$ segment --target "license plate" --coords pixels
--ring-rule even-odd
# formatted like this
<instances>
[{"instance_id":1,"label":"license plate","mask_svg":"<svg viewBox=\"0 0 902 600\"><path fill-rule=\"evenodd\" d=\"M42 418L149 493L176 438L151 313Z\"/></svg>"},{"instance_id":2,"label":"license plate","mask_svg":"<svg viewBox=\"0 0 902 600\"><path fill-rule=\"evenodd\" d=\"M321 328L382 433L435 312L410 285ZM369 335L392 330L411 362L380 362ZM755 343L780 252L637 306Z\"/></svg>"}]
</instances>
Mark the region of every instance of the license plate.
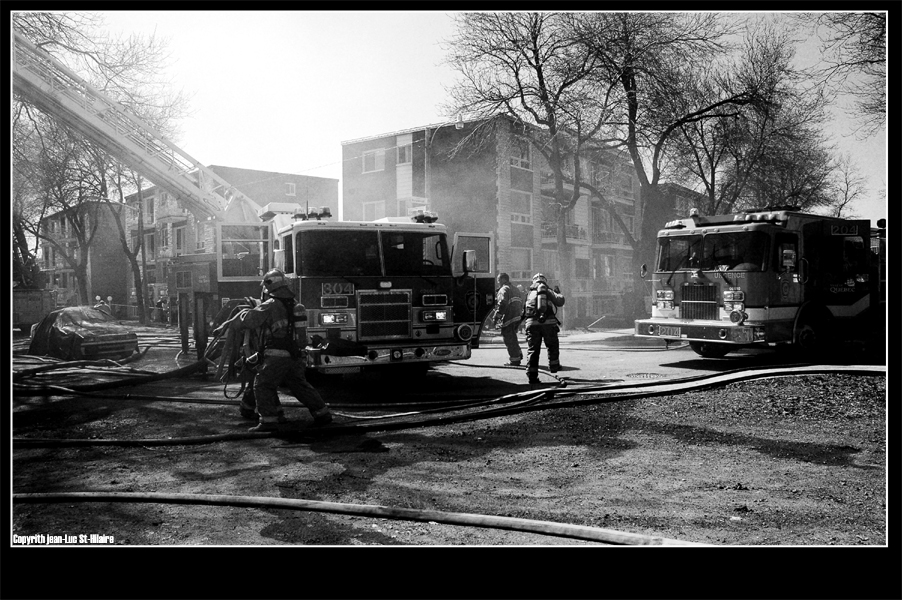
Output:
<instances>
[{"instance_id":1,"label":"license plate","mask_svg":"<svg viewBox=\"0 0 902 600\"><path fill-rule=\"evenodd\" d=\"M658 326L658 336L669 336L680 337L680 327L664 326Z\"/></svg>"},{"instance_id":2,"label":"license plate","mask_svg":"<svg viewBox=\"0 0 902 600\"><path fill-rule=\"evenodd\" d=\"M752 342L752 330L749 328L739 328L733 331L732 340L738 342Z\"/></svg>"}]
</instances>

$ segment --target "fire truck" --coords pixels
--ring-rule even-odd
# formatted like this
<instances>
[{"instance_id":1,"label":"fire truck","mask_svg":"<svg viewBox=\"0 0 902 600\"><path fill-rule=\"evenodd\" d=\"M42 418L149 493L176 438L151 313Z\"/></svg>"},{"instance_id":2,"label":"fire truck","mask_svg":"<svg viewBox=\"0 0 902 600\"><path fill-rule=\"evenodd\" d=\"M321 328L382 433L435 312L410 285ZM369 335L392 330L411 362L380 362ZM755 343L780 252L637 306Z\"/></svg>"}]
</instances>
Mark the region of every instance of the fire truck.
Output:
<instances>
[{"instance_id":1,"label":"fire truck","mask_svg":"<svg viewBox=\"0 0 902 600\"><path fill-rule=\"evenodd\" d=\"M455 237L454 251L458 251L459 263L453 265L446 227L436 222L436 214L422 210L408 218L387 218L372 222L331 221L329 210L309 209L282 226L274 219L274 266L284 271L299 302L305 306L307 316L306 367L322 374L340 374L392 365L423 373L433 363L471 358L471 347L478 346L479 328L494 302L494 282L486 264L481 265L478 250L463 250L465 242Z\"/></svg>"},{"instance_id":2,"label":"fire truck","mask_svg":"<svg viewBox=\"0 0 902 600\"><path fill-rule=\"evenodd\" d=\"M199 356L206 350L206 316L221 302L220 316L260 292L259 279L272 265L281 267L289 276L298 299L308 310L308 366L315 371L341 373L382 365L409 366L422 371L434 362L468 358L478 345L481 325L494 304L493 235L455 232L453 246L449 248L446 226L437 223L435 214L419 210L409 218L394 217L374 222L331 222L323 209L295 206L288 211L275 207L272 217L250 222L243 216L259 208L256 203L119 104L15 31L13 80L15 90L55 118L72 127L171 194L185 210L214 229L219 248L212 262L209 255L183 255L182 273L175 272L175 285L187 291L179 293L179 320L183 349L187 350L191 312Z\"/></svg>"},{"instance_id":3,"label":"fire truck","mask_svg":"<svg viewBox=\"0 0 902 600\"><path fill-rule=\"evenodd\" d=\"M741 347L793 347L809 355L835 348L838 343L858 341L881 352L885 345L885 220L881 218L873 229L869 220L843 219L801 213L789 207L771 207L732 214L702 217L694 208L689 217L670 221L657 235L656 261L651 279L652 318L635 321L635 336L675 342L687 342L696 353L706 358L721 357ZM641 277L648 276L647 265L642 266Z\"/></svg>"}]
</instances>

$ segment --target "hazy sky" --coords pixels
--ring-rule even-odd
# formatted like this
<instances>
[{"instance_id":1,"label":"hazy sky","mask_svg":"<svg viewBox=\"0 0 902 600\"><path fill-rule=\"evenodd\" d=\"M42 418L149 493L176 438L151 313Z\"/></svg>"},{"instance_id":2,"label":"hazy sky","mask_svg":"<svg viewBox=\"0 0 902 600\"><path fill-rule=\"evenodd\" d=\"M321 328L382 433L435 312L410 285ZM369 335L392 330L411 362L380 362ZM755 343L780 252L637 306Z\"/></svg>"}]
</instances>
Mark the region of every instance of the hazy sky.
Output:
<instances>
[{"instance_id":1,"label":"hazy sky","mask_svg":"<svg viewBox=\"0 0 902 600\"><path fill-rule=\"evenodd\" d=\"M202 163L341 179L341 142L446 121L439 109L455 73L443 63L445 54L440 44L454 34L451 13L440 11L319 11L104 11L109 34L153 33L167 40L172 59L170 77L174 87L191 95L192 116L182 122L177 146ZM840 119L829 131L835 142L852 154L862 174L872 181L867 200L856 203L855 212L873 220L887 216L885 204L876 193L886 185L886 161L885 134L862 143L852 138L849 124Z\"/></svg>"}]
</instances>

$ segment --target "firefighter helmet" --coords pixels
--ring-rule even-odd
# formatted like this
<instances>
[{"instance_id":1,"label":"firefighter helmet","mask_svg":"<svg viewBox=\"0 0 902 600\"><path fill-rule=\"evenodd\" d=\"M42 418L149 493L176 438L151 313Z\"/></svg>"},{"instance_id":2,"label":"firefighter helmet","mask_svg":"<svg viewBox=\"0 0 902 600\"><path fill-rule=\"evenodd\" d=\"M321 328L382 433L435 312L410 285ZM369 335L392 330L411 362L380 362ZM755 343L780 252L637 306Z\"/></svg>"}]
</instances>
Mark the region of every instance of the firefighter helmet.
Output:
<instances>
[{"instance_id":1,"label":"firefighter helmet","mask_svg":"<svg viewBox=\"0 0 902 600\"><path fill-rule=\"evenodd\" d=\"M284 273L278 269L273 269L265 274L261 284L265 293L275 297L291 297L294 295L288 287L288 282Z\"/></svg>"},{"instance_id":2,"label":"firefighter helmet","mask_svg":"<svg viewBox=\"0 0 902 600\"><path fill-rule=\"evenodd\" d=\"M547 279L544 274L540 273L537 273L533 276L532 281L534 283L543 283L547 285Z\"/></svg>"}]
</instances>

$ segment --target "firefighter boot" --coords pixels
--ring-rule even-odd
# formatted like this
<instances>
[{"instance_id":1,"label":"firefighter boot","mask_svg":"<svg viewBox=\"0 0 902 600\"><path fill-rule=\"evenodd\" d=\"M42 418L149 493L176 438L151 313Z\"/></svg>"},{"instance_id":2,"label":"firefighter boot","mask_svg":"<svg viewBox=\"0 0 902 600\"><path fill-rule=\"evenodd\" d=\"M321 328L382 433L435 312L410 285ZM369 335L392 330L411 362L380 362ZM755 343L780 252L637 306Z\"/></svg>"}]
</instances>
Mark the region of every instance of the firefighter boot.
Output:
<instances>
[{"instance_id":1,"label":"firefighter boot","mask_svg":"<svg viewBox=\"0 0 902 600\"><path fill-rule=\"evenodd\" d=\"M328 407L321 408L323 409L312 412L314 419L314 426L322 426L327 425L333 421L333 417Z\"/></svg>"},{"instance_id":2,"label":"firefighter boot","mask_svg":"<svg viewBox=\"0 0 902 600\"><path fill-rule=\"evenodd\" d=\"M240 415L245 419L254 420L258 419L258 416L254 407L256 406L248 404L246 400L242 399L239 406Z\"/></svg>"},{"instance_id":3,"label":"firefighter boot","mask_svg":"<svg viewBox=\"0 0 902 600\"><path fill-rule=\"evenodd\" d=\"M248 429L249 432L273 432L282 430L284 426L288 421L281 413L276 416L269 416L265 417L261 416L258 424L254 427Z\"/></svg>"}]
</instances>

